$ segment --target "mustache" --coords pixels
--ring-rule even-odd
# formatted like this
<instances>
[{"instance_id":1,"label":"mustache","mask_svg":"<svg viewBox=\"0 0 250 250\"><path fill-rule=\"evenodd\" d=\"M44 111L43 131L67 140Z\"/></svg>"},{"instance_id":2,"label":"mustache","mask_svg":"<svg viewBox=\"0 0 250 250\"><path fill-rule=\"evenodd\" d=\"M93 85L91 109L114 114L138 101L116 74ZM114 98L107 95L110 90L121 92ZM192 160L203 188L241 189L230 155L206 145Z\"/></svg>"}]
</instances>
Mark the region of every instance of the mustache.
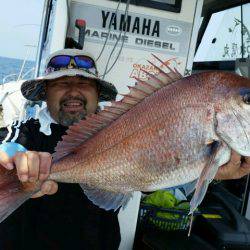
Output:
<instances>
[{"instance_id":1,"label":"mustache","mask_svg":"<svg viewBox=\"0 0 250 250\"><path fill-rule=\"evenodd\" d=\"M61 107L63 105L69 101L78 101L82 102L82 103L84 106L85 107L87 103L87 99L83 96L69 96L64 98L59 102L61 103L59 103Z\"/></svg>"}]
</instances>

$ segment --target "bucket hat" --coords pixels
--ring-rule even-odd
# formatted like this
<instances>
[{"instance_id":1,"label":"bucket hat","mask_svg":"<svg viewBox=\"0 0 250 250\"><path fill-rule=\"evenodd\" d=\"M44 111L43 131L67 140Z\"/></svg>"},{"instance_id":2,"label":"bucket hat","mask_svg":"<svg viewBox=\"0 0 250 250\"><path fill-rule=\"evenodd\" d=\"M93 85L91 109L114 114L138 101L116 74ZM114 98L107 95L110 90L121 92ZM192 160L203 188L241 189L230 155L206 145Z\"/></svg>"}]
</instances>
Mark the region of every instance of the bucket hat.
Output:
<instances>
[{"instance_id":1,"label":"bucket hat","mask_svg":"<svg viewBox=\"0 0 250 250\"><path fill-rule=\"evenodd\" d=\"M45 71L43 76L33 79L25 81L21 86L21 92L25 98L31 101L46 101L45 84L56 79L67 76L79 76L85 78L94 79L98 85L100 93L99 97L99 101L110 101L115 100L117 94L117 90L113 84L106 81L100 78L96 65L94 58L91 54L82 50L72 49L64 49L56 52L50 55L46 61L45 66Z\"/></svg>"}]
</instances>

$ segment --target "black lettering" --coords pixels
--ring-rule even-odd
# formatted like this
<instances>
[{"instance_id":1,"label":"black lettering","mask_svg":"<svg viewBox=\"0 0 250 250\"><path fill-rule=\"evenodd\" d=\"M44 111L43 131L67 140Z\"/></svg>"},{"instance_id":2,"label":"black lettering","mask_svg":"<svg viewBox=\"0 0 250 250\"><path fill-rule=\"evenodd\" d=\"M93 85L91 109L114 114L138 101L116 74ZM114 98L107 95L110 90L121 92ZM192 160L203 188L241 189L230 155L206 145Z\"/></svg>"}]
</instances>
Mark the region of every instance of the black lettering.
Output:
<instances>
[{"instance_id":1,"label":"black lettering","mask_svg":"<svg viewBox=\"0 0 250 250\"><path fill-rule=\"evenodd\" d=\"M140 38L136 38L135 43L140 45L143 44L143 39Z\"/></svg>"},{"instance_id":2,"label":"black lettering","mask_svg":"<svg viewBox=\"0 0 250 250\"><path fill-rule=\"evenodd\" d=\"M108 36L108 33L105 32L101 32L101 38L105 38L105 40Z\"/></svg>"},{"instance_id":3,"label":"black lettering","mask_svg":"<svg viewBox=\"0 0 250 250\"><path fill-rule=\"evenodd\" d=\"M157 35L155 36L159 37L160 35L160 22L158 21L156 21L153 28L152 35L153 36Z\"/></svg>"},{"instance_id":4,"label":"black lettering","mask_svg":"<svg viewBox=\"0 0 250 250\"><path fill-rule=\"evenodd\" d=\"M174 48L172 43L168 43L164 42L162 44L162 48L166 49L175 50L175 48Z\"/></svg>"},{"instance_id":5,"label":"black lettering","mask_svg":"<svg viewBox=\"0 0 250 250\"><path fill-rule=\"evenodd\" d=\"M128 43L128 36L122 36L122 40L126 43Z\"/></svg>"},{"instance_id":6,"label":"black lettering","mask_svg":"<svg viewBox=\"0 0 250 250\"><path fill-rule=\"evenodd\" d=\"M246 49L248 54L250 54L250 45L248 45Z\"/></svg>"},{"instance_id":7,"label":"black lettering","mask_svg":"<svg viewBox=\"0 0 250 250\"><path fill-rule=\"evenodd\" d=\"M139 17L136 17L134 21L133 28L132 29L132 33L138 32L136 33L139 34L140 34L140 21Z\"/></svg>"},{"instance_id":8,"label":"black lettering","mask_svg":"<svg viewBox=\"0 0 250 250\"><path fill-rule=\"evenodd\" d=\"M148 19L144 18L143 21L142 32L143 36L146 32L146 35L150 35L151 21L151 19Z\"/></svg>"},{"instance_id":9,"label":"black lettering","mask_svg":"<svg viewBox=\"0 0 250 250\"><path fill-rule=\"evenodd\" d=\"M85 36L90 36L90 29L86 29L85 32Z\"/></svg>"},{"instance_id":10,"label":"black lettering","mask_svg":"<svg viewBox=\"0 0 250 250\"><path fill-rule=\"evenodd\" d=\"M162 48L167 49L169 49L169 43L167 43L163 42L162 44Z\"/></svg>"},{"instance_id":11,"label":"black lettering","mask_svg":"<svg viewBox=\"0 0 250 250\"><path fill-rule=\"evenodd\" d=\"M125 31L129 32L130 30L131 20L131 16L127 16L127 20L125 20L125 15L123 14L122 13L120 21L120 25L119 30L121 31Z\"/></svg>"},{"instance_id":12,"label":"black lettering","mask_svg":"<svg viewBox=\"0 0 250 250\"><path fill-rule=\"evenodd\" d=\"M105 15L105 11L102 11L102 21L103 19L102 27L105 28L106 28L107 22L107 20L109 16L110 12L107 12Z\"/></svg>"},{"instance_id":13,"label":"black lettering","mask_svg":"<svg viewBox=\"0 0 250 250\"><path fill-rule=\"evenodd\" d=\"M117 28L117 18L115 13L112 13L111 19L110 22L110 28L112 25L115 31Z\"/></svg>"},{"instance_id":14,"label":"black lettering","mask_svg":"<svg viewBox=\"0 0 250 250\"><path fill-rule=\"evenodd\" d=\"M154 43L154 41L152 40L148 40L147 43L148 46L152 47Z\"/></svg>"},{"instance_id":15,"label":"black lettering","mask_svg":"<svg viewBox=\"0 0 250 250\"><path fill-rule=\"evenodd\" d=\"M91 37L95 37L99 38L99 36L98 31L94 31L91 36Z\"/></svg>"},{"instance_id":16,"label":"black lettering","mask_svg":"<svg viewBox=\"0 0 250 250\"><path fill-rule=\"evenodd\" d=\"M113 34L112 37L113 40L120 40L120 38L118 34Z\"/></svg>"},{"instance_id":17,"label":"black lettering","mask_svg":"<svg viewBox=\"0 0 250 250\"><path fill-rule=\"evenodd\" d=\"M161 42L159 41L155 41L155 47L160 48L161 48Z\"/></svg>"}]
</instances>

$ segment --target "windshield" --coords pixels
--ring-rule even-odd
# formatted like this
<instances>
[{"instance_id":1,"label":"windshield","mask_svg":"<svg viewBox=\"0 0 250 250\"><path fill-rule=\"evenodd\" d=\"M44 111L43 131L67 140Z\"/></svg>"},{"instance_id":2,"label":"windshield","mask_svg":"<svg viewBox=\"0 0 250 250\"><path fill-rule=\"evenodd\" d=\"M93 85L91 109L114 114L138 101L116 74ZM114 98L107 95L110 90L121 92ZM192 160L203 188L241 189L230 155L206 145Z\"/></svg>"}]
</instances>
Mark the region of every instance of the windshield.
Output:
<instances>
[{"instance_id":1,"label":"windshield","mask_svg":"<svg viewBox=\"0 0 250 250\"><path fill-rule=\"evenodd\" d=\"M195 62L218 61L231 61L242 57L246 58L250 56L250 4L245 4L242 8L242 14L241 11L241 7L240 6L229 9L212 14L211 18L209 22L197 52L194 60Z\"/></svg>"}]
</instances>

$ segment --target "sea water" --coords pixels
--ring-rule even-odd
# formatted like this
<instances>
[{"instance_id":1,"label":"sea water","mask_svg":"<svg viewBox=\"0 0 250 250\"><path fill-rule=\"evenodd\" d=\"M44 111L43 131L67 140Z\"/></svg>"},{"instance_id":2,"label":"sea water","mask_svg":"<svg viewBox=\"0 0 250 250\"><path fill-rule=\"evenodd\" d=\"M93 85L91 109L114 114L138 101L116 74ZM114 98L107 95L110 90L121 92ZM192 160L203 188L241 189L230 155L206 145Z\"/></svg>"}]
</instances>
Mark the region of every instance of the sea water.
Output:
<instances>
[{"instance_id":1,"label":"sea water","mask_svg":"<svg viewBox=\"0 0 250 250\"><path fill-rule=\"evenodd\" d=\"M22 59L9 58L5 57L0 57L0 84L4 83L3 82L3 79L6 78L5 82L9 82L10 81L15 80L18 78L20 71L22 67L23 61ZM33 78L34 74L34 70L32 70L31 69L35 67L35 62L33 61L26 61L23 71L22 75L25 78L23 79L28 79ZM25 73L29 71L30 70L32 71L26 75L24 76L24 75ZM6 76L14 74L12 75L14 76L9 76L7 79Z\"/></svg>"}]
</instances>

